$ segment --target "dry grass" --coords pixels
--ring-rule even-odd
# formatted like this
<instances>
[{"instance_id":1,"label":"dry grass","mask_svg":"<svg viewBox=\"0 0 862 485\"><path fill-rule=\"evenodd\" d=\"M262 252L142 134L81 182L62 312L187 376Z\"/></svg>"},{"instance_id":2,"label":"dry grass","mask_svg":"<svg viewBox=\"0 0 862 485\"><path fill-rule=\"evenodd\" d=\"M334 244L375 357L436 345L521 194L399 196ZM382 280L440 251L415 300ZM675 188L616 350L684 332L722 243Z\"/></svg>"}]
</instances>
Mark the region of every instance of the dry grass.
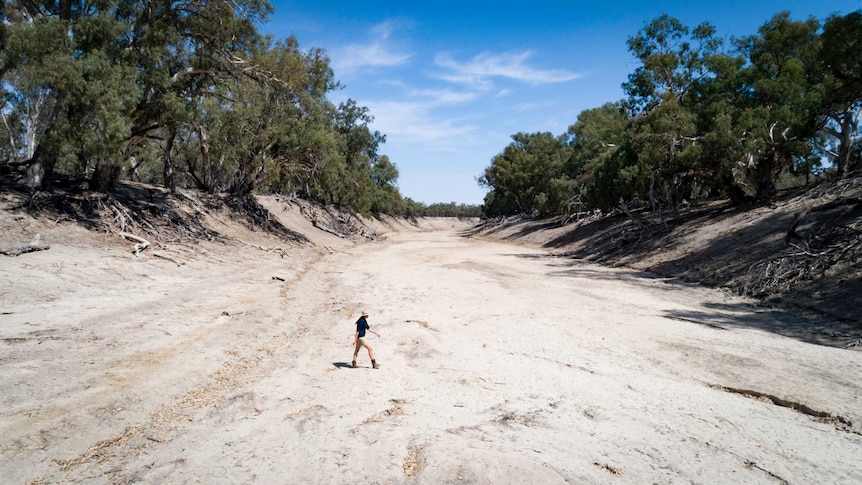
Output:
<instances>
[{"instance_id":1,"label":"dry grass","mask_svg":"<svg viewBox=\"0 0 862 485\"><path fill-rule=\"evenodd\" d=\"M621 474L620 470L616 468L609 465L596 462L594 462L593 465L599 467L599 468L608 472L615 476L620 476Z\"/></svg>"},{"instance_id":2,"label":"dry grass","mask_svg":"<svg viewBox=\"0 0 862 485\"><path fill-rule=\"evenodd\" d=\"M407 323L416 323L421 327L430 331L436 332L440 332L437 328L430 326L427 322L418 320L406 320Z\"/></svg>"},{"instance_id":3,"label":"dry grass","mask_svg":"<svg viewBox=\"0 0 862 485\"><path fill-rule=\"evenodd\" d=\"M362 424L366 424L380 421L386 417L395 415L406 414L406 410L401 406L407 402L402 399L390 399L389 402L393 405L385 410L372 415L363 420Z\"/></svg>"},{"instance_id":4,"label":"dry grass","mask_svg":"<svg viewBox=\"0 0 862 485\"><path fill-rule=\"evenodd\" d=\"M207 407L218 407L220 402L224 400L228 392L244 380L249 371L259 363L263 357L259 355L254 358L239 358L233 362L227 362L210 376L208 383L187 393L176 402L165 404L151 415L148 422L138 426L128 427L113 437L100 441L89 447L86 452L75 458L63 460L59 459L53 460L64 472L89 462L103 465L115 459L122 459L133 456L140 456L146 453L149 441L157 443L163 442L167 433L176 432L179 423L194 420L191 416L192 412Z\"/></svg>"},{"instance_id":5,"label":"dry grass","mask_svg":"<svg viewBox=\"0 0 862 485\"><path fill-rule=\"evenodd\" d=\"M423 462L421 455L423 447L415 444L408 449L408 453L403 462L402 467L405 476L410 477L415 476L421 469Z\"/></svg>"}]
</instances>

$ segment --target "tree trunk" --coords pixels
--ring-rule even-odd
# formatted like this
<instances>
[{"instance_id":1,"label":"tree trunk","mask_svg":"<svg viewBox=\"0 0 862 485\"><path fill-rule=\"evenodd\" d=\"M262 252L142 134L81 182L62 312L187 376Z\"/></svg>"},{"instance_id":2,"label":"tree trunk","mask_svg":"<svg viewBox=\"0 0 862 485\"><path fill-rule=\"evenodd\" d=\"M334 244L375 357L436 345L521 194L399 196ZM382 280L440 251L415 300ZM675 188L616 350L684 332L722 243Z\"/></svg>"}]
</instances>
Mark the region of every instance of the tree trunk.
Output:
<instances>
[{"instance_id":1,"label":"tree trunk","mask_svg":"<svg viewBox=\"0 0 862 485\"><path fill-rule=\"evenodd\" d=\"M755 199L761 201L769 199L776 193L775 182L775 174L776 170L779 165L779 155L775 150L771 150L759 158L757 165L755 166L753 175L756 192Z\"/></svg>"},{"instance_id":2,"label":"tree trunk","mask_svg":"<svg viewBox=\"0 0 862 485\"><path fill-rule=\"evenodd\" d=\"M201 150L203 170L203 182L205 186L204 188L210 193L215 192L214 174L214 170L207 133L203 124L198 124L198 132L201 146Z\"/></svg>"},{"instance_id":3,"label":"tree trunk","mask_svg":"<svg viewBox=\"0 0 862 485\"><path fill-rule=\"evenodd\" d=\"M165 187L168 188L171 194L176 194L176 188L172 155L172 150L176 135L176 130L172 130L167 141L163 157L163 174Z\"/></svg>"},{"instance_id":4,"label":"tree trunk","mask_svg":"<svg viewBox=\"0 0 862 485\"><path fill-rule=\"evenodd\" d=\"M101 160L97 162L97 163L90 181L90 189L97 191L109 192L113 190L120 174L120 167Z\"/></svg>"},{"instance_id":5,"label":"tree trunk","mask_svg":"<svg viewBox=\"0 0 862 485\"><path fill-rule=\"evenodd\" d=\"M141 180L138 171L139 166L143 163L144 159L139 160L134 156L128 157L129 164L129 168L127 172L127 176L129 180L136 181L140 182Z\"/></svg>"},{"instance_id":6,"label":"tree trunk","mask_svg":"<svg viewBox=\"0 0 862 485\"><path fill-rule=\"evenodd\" d=\"M859 118L862 113L862 108L858 109L856 113L853 113L852 108L847 107L839 124L841 128L839 140L839 151L836 163L837 175L839 179L843 179L847 176L851 161L852 147L857 138Z\"/></svg>"},{"instance_id":7,"label":"tree trunk","mask_svg":"<svg viewBox=\"0 0 862 485\"><path fill-rule=\"evenodd\" d=\"M60 0L60 10L59 15L61 20L65 20L67 21L71 20L72 0Z\"/></svg>"},{"instance_id":8,"label":"tree trunk","mask_svg":"<svg viewBox=\"0 0 862 485\"><path fill-rule=\"evenodd\" d=\"M53 158L47 155L42 147L38 146L35 151L33 157L27 162L26 179L26 185L33 191L45 188L49 186L51 177L53 174L54 162Z\"/></svg>"}]
</instances>

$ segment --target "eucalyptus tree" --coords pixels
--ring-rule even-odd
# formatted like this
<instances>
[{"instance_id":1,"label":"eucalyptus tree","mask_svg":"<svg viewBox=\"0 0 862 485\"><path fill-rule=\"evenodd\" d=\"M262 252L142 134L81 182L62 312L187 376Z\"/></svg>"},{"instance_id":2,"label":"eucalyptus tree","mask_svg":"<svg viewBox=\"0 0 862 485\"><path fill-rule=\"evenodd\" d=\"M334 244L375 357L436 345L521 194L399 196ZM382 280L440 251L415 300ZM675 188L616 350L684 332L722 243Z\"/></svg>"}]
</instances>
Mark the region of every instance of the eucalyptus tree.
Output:
<instances>
[{"instance_id":1,"label":"eucalyptus tree","mask_svg":"<svg viewBox=\"0 0 862 485\"><path fill-rule=\"evenodd\" d=\"M95 186L103 185L102 175L112 173L111 167L120 162L123 147L130 134L128 117L143 93L136 82L136 69L123 61L125 44L117 41L129 33L129 25L117 16L119 4L111 1L93 2L63 0L59 2L11 2L5 5L5 15L1 73L5 91L12 94L11 111L19 113L19 121L25 125L17 130L25 138L20 155L29 156L28 183L37 188L50 181L54 172L77 174L94 173Z\"/></svg>"},{"instance_id":2,"label":"eucalyptus tree","mask_svg":"<svg viewBox=\"0 0 862 485\"><path fill-rule=\"evenodd\" d=\"M485 213L491 216L534 212L543 216L558 214L563 211L573 189L573 185L563 171L571 152L566 136L556 137L548 132L531 134L519 133L512 135L512 142L499 154L495 156L478 180L480 185L492 189L485 197Z\"/></svg>"},{"instance_id":3,"label":"eucalyptus tree","mask_svg":"<svg viewBox=\"0 0 862 485\"><path fill-rule=\"evenodd\" d=\"M636 158L631 156L630 143L632 118L623 102L607 103L600 107L582 111L578 116L576 123L570 126L567 132L571 140L571 154L565 165L565 172L575 185L574 198L569 202L573 205L579 204L581 209L607 209L616 205L620 197L630 198L632 194L637 192L637 185L643 178L639 174Z\"/></svg>"},{"instance_id":4,"label":"eucalyptus tree","mask_svg":"<svg viewBox=\"0 0 862 485\"><path fill-rule=\"evenodd\" d=\"M646 194L656 210L666 206L674 209L681 200L697 194L700 186L710 183L711 177L705 175L714 170L702 155L702 144L704 133L698 123L699 99L695 94L699 85L713 77L709 67L709 58L718 54L723 42L715 36L715 29L708 23L703 23L691 30L678 20L665 14L653 20L627 42L630 51L641 63L623 84L635 123L630 138L642 175L648 178Z\"/></svg>"},{"instance_id":5,"label":"eucalyptus tree","mask_svg":"<svg viewBox=\"0 0 862 485\"><path fill-rule=\"evenodd\" d=\"M336 171L334 180L331 179L324 189L331 199L327 202L348 207L366 215L371 212L373 183L372 172L380 157L380 146L386 141L386 137L378 131L372 131L370 125L374 119L368 108L357 104L355 100L349 99L338 105L334 120L334 126L337 135L339 158L333 166Z\"/></svg>"},{"instance_id":6,"label":"eucalyptus tree","mask_svg":"<svg viewBox=\"0 0 862 485\"><path fill-rule=\"evenodd\" d=\"M175 188L177 171L173 153L174 141L190 126L200 126L193 118L195 104L229 84L235 84L238 77L263 78L267 73L251 57L266 44L257 27L273 10L267 0L238 0L230 2L195 0L160 2L136 0L121 0L120 16L131 26L131 31L125 39L128 62L136 67L144 94L129 117L131 124L131 134L123 154L126 159L133 157L148 143L155 141L163 146L162 162L165 186Z\"/></svg>"},{"instance_id":7,"label":"eucalyptus tree","mask_svg":"<svg viewBox=\"0 0 862 485\"><path fill-rule=\"evenodd\" d=\"M851 171L862 169L862 158L860 158L860 118L862 118L862 55L862 9L843 16L832 15L826 20L823 28L821 48L817 58L822 64L824 79L824 110L820 123L822 131L831 138L831 142L828 152L834 159L837 177L843 178Z\"/></svg>"},{"instance_id":8,"label":"eucalyptus tree","mask_svg":"<svg viewBox=\"0 0 862 485\"><path fill-rule=\"evenodd\" d=\"M382 155L372 164L371 175L371 202L370 211L375 214L394 214L400 212L402 208L402 198L396 184L399 174L397 166L391 161L387 155Z\"/></svg>"},{"instance_id":9,"label":"eucalyptus tree","mask_svg":"<svg viewBox=\"0 0 862 485\"><path fill-rule=\"evenodd\" d=\"M740 74L744 89L736 100L740 109L736 126L742 134L740 160L734 174L735 181L752 198L761 199L770 197L776 190L775 182L779 174L808 171L812 154L811 142L817 131L816 120L824 99L824 86L814 68L821 50L821 40L818 33L820 22L812 17L804 21L791 20L787 11L778 14L759 28L758 34L738 39L735 44L747 61Z\"/></svg>"},{"instance_id":10,"label":"eucalyptus tree","mask_svg":"<svg viewBox=\"0 0 862 485\"><path fill-rule=\"evenodd\" d=\"M79 0L37 1L17 0L5 4L1 74L5 90L27 97L30 104L41 101L31 93L41 94L42 107L34 135L36 147L30 161L31 184L40 185L55 170L77 176L90 175L94 187L107 186L118 174L120 165L135 156L147 143L156 142L165 145L163 160L166 186L173 186L172 143L180 126L188 122L189 102L210 91L221 82L238 75L259 75L256 67L249 62L249 54L261 39L256 27L272 9L265 0L238 0L230 2L212 2L201 0L158 2L138 0Z\"/></svg>"},{"instance_id":11,"label":"eucalyptus tree","mask_svg":"<svg viewBox=\"0 0 862 485\"><path fill-rule=\"evenodd\" d=\"M336 86L326 55L316 48L303 52L294 36L256 50L250 58L256 70L246 75L229 78L201 97L194 109L195 115L184 131L189 135L184 141L198 150L186 150L185 165L188 175L199 188L212 191L218 188L238 196L244 196L264 187L277 190L292 166L306 164L313 144L320 140L306 135L319 124L326 130L332 123L322 114L330 105L324 96Z\"/></svg>"}]
</instances>

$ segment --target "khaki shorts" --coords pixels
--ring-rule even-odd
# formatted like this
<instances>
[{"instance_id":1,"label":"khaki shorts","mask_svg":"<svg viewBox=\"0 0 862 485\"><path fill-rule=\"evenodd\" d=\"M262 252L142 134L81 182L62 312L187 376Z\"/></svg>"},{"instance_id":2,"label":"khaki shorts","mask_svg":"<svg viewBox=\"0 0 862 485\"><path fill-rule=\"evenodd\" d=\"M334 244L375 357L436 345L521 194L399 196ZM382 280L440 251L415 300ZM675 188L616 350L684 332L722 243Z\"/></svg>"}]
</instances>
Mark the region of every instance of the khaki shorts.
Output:
<instances>
[{"instance_id":1,"label":"khaki shorts","mask_svg":"<svg viewBox=\"0 0 862 485\"><path fill-rule=\"evenodd\" d=\"M365 338L357 338L356 343L357 348L366 347L367 347L367 343L365 342Z\"/></svg>"}]
</instances>

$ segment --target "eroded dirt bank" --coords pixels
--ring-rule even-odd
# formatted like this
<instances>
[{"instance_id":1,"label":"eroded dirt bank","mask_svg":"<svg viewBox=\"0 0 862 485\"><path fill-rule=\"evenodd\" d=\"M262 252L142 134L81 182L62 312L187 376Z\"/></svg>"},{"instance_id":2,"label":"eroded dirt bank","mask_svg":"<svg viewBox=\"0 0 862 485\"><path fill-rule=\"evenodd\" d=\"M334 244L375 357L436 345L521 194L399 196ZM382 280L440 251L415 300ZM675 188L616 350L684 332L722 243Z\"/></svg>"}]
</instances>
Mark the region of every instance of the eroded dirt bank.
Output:
<instances>
[{"instance_id":1,"label":"eroded dirt bank","mask_svg":"<svg viewBox=\"0 0 862 485\"><path fill-rule=\"evenodd\" d=\"M862 192L862 175L848 179L784 193L768 203L745 207L735 206L728 200L703 200L681 207L677 211L655 212L647 206L631 207L627 215L617 209L614 215L584 215L543 220L516 217L486 221L471 231L473 235L536 245L554 253L613 266L626 267L757 297L767 304L818 314L823 338L862 345Z\"/></svg>"},{"instance_id":2,"label":"eroded dirt bank","mask_svg":"<svg viewBox=\"0 0 862 485\"><path fill-rule=\"evenodd\" d=\"M49 250L0 261L3 289L0 344L1 433L0 472L10 483L726 483L852 483L862 481L862 360L858 351L815 345L768 331L792 316L767 310L726 292L676 284L643 274L552 257L540 249L460 237L457 227L426 227L424 231L387 226L387 240L353 246L334 236L323 245L287 247L286 257L270 250L277 241L243 235L243 243L198 245L182 266L160 258L136 259L125 250L56 245ZM374 371L363 353L359 369L344 368L352 353L353 322L364 308L382 338L372 340L382 368Z\"/></svg>"}]
</instances>

